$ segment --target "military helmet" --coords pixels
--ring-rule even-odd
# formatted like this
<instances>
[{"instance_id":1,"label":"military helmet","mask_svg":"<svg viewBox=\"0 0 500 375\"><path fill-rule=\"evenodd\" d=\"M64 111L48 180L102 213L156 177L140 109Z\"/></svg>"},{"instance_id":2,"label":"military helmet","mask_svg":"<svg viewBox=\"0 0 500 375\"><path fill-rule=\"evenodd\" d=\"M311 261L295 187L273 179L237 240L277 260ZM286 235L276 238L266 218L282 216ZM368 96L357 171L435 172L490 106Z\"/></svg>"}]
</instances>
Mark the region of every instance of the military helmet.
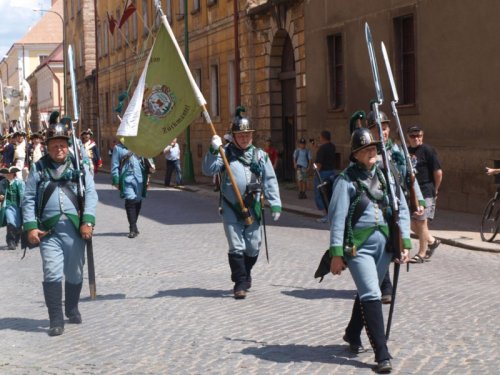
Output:
<instances>
[{"instance_id":1,"label":"military helmet","mask_svg":"<svg viewBox=\"0 0 500 375\"><path fill-rule=\"evenodd\" d=\"M361 127L363 127L362 122L366 119L366 115L364 111L360 110L354 112L351 117L349 123L350 133L352 134L355 129ZM361 122L361 126L359 126L359 122Z\"/></svg>"},{"instance_id":2,"label":"military helmet","mask_svg":"<svg viewBox=\"0 0 500 375\"><path fill-rule=\"evenodd\" d=\"M370 111L367 117L368 124L368 128L370 128L376 125L375 116L375 115L374 111ZM386 122L390 122L390 121L388 117L383 111L379 111L379 116L381 124L382 123Z\"/></svg>"},{"instance_id":3,"label":"military helmet","mask_svg":"<svg viewBox=\"0 0 500 375\"><path fill-rule=\"evenodd\" d=\"M374 139L370 130L366 128L359 128L355 129L351 137L351 159L353 154L363 149L373 145L377 146L377 150L381 142Z\"/></svg>"},{"instance_id":4,"label":"military helmet","mask_svg":"<svg viewBox=\"0 0 500 375\"><path fill-rule=\"evenodd\" d=\"M62 123L57 123L55 124L51 124L47 130L46 136L46 140L48 141L52 139L65 139L69 140L68 126Z\"/></svg>"},{"instance_id":5,"label":"military helmet","mask_svg":"<svg viewBox=\"0 0 500 375\"><path fill-rule=\"evenodd\" d=\"M248 132L254 132L255 130L251 128L251 126L250 122L247 118L236 116L233 120L231 127L231 132L232 134Z\"/></svg>"}]
</instances>

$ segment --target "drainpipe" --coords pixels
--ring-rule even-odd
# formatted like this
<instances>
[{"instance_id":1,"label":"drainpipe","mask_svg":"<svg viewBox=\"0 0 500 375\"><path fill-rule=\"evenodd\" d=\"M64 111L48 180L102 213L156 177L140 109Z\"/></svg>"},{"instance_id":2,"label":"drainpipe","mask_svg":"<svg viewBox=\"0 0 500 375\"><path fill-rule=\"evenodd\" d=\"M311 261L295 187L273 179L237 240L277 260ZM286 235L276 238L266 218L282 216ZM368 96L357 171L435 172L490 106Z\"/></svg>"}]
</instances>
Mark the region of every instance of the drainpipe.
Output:
<instances>
[{"instance_id":1,"label":"drainpipe","mask_svg":"<svg viewBox=\"0 0 500 375\"><path fill-rule=\"evenodd\" d=\"M233 0L234 25L234 35L235 57L235 93L236 95L235 100L236 106L241 105L240 100L241 102L240 85L240 64L239 41L239 21L238 4L238 0Z\"/></svg>"}]
</instances>

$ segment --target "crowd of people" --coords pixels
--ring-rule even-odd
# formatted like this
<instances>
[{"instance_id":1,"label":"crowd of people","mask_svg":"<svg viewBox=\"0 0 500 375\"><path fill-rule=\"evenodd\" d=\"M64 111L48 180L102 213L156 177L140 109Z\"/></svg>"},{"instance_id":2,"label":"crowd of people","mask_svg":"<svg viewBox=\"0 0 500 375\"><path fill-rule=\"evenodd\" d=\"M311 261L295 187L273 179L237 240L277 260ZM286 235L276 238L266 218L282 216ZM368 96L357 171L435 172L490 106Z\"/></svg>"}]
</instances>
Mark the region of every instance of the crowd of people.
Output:
<instances>
[{"instance_id":1,"label":"crowd of people","mask_svg":"<svg viewBox=\"0 0 500 375\"><path fill-rule=\"evenodd\" d=\"M428 224L433 218L443 174L437 155L433 148L423 142L423 129L413 125L407 130L408 152L390 137L390 120L384 112L370 112L356 111L350 119L350 162L344 170L338 170L336 150L330 131L320 131L318 146L312 138L309 149L305 138L300 138L293 154L293 159L299 199L306 199L310 173L314 171L314 201L325 216L319 221L330 224L329 262L330 272L337 276L348 268L356 284L357 293L343 339L349 344L350 351L356 354L365 351L360 336L364 326L375 354L375 372L386 373L392 371L391 358L385 337L381 304L392 302L393 288L388 271L391 260L400 263L423 263L429 259L441 242L429 232ZM43 272L43 289L50 320L49 336L58 336L64 332L64 313L70 323L80 324L83 320L78 306L82 285L85 243L92 238L97 198L93 176L103 164L91 130L82 131L80 139L72 137L70 119L55 116L45 133L27 135L18 131L6 136L1 150L2 162L0 186L0 224L7 227L7 244L9 249L16 249L25 231L27 244L40 247ZM224 139L214 134L202 164L203 173L209 176L218 176L222 222L228 245L228 260L235 299L245 299L252 284L252 271L261 252L265 201L269 206L273 221L280 218L282 207L276 171L279 155L270 138L266 139L265 148L259 148L253 144L254 127L238 111ZM131 239L139 235L137 222L149 183L149 175L155 172L155 161L137 155L121 142L117 142L110 151L112 185L116 187L124 201ZM176 173L176 186L182 183L179 146L175 138L163 151L166 162L165 186L169 186L172 174ZM410 229L419 236L418 253L410 259ZM398 227L392 226L396 213L393 209L396 200L398 204ZM331 187L326 193L317 187L325 184ZM415 183L409 178L414 172L417 178ZM86 199L81 200L82 183ZM416 203L412 205L411 194L416 196ZM488 174L495 174L497 170L487 170ZM401 241L393 241L396 235Z\"/></svg>"}]
</instances>

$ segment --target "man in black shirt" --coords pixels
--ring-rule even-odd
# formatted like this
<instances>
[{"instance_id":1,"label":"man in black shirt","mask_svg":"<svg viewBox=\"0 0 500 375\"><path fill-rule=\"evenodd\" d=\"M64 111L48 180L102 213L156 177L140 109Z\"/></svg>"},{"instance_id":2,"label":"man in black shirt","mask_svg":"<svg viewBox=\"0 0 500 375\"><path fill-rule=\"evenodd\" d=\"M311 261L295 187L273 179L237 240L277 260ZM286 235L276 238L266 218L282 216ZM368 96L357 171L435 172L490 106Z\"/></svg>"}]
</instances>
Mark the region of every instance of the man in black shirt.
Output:
<instances>
[{"instance_id":1,"label":"man in black shirt","mask_svg":"<svg viewBox=\"0 0 500 375\"><path fill-rule=\"evenodd\" d=\"M408 134L410 146L408 149L411 156L412 163L416 170L416 178L425 200L426 205L425 214L421 216L412 215L412 230L419 236L419 252L411 260L412 263L422 263L433 255L434 250L439 246L440 241L431 235L428 228L428 222L434 218L436 201L441 183L442 179L442 169L436 153L432 147L423 143L423 137L424 133L419 126L413 126L408 129Z\"/></svg>"},{"instance_id":2,"label":"man in black shirt","mask_svg":"<svg viewBox=\"0 0 500 375\"><path fill-rule=\"evenodd\" d=\"M335 156L336 150L335 146L331 141L331 135L329 131L323 130L320 134L319 142L320 146L317 151L315 163L322 181L330 180L332 183L336 176L334 168L335 166ZM327 212L328 207L325 207L321 199L320 193L317 187L320 182L316 176L314 179L314 185L315 201L317 208L325 213L324 217L317 220L320 222L325 223L328 221Z\"/></svg>"}]
</instances>

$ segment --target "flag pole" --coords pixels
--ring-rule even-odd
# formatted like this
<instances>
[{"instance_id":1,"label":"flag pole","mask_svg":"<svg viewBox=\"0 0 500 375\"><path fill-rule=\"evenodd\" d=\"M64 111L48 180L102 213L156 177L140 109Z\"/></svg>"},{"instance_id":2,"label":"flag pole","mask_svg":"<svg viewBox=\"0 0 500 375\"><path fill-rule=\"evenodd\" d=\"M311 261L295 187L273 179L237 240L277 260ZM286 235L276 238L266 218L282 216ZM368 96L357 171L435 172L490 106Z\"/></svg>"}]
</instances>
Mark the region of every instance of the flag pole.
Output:
<instances>
[{"instance_id":1,"label":"flag pole","mask_svg":"<svg viewBox=\"0 0 500 375\"><path fill-rule=\"evenodd\" d=\"M163 12L159 3L158 0L155 0L155 4L158 12L160 12L162 22L171 38L184 67L184 69L195 92L198 104L203 109L202 113L205 120L210 127L213 135L217 135L217 133L206 107L206 102L194 79L173 33L171 29L166 16ZM219 152L222 158L229 178L239 205L240 205L246 226L252 224L253 219L243 200L237 184L224 151L222 144L219 148Z\"/></svg>"}]
</instances>

